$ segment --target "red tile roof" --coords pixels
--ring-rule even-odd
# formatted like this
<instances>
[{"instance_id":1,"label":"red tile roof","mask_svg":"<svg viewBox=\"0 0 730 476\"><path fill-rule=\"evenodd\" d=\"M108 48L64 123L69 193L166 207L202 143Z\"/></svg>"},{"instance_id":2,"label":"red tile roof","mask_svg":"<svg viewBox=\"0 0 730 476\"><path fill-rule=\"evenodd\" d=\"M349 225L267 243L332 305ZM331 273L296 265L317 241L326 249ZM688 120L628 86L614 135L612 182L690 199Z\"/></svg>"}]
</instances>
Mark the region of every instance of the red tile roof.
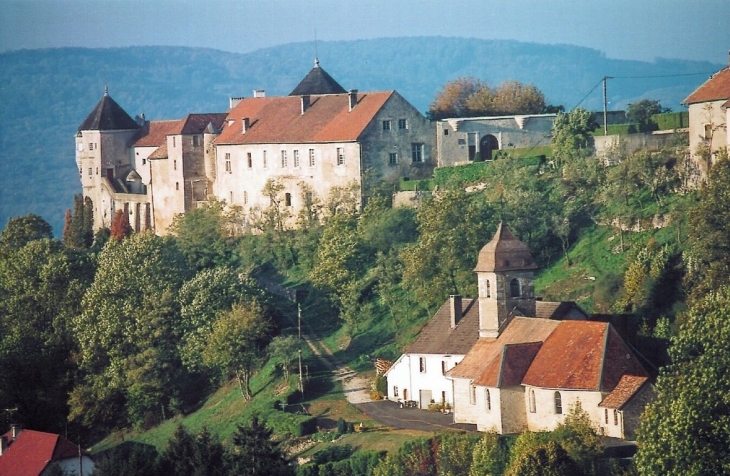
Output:
<instances>
[{"instance_id":1,"label":"red tile roof","mask_svg":"<svg viewBox=\"0 0 730 476\"><path fill-rule=\"evenodd\" d=\"M169 154L168 155L167 143L165 142L148 156L148 159L152 160L157 159L164 159L168 158Z\"/></svg>"},{"instance_id":2,"label":"red tile roof","mask_svg":"<svg viewBox=\"0 0 730 476\"><path fill-rule=\"evenodd\" d=\"M648 375L635 356L613 328L607 323L584 321L561 321L560 324L546 340L523 379L523 384L539 387L583 390L612 391L625 373L644 376Z\"/></svg>"},{"instance_id":3,"label":"red tile roof","mask_svg":"<svg viewBox=\"0 0 730 476\"><path fill-rule=\"evenodd\" d=\"M459 378L467 378L484 383L485 386L497 386L500 376L503 376L503 350L505 346L512 344L520 344L542 342L549 336L560 323L559 321L532 318L514 317L498 338L480 338L477 342L458 365L448 372L448 376ZM515 351L532 352L531 347ZM517 354L509 354L508 357L517 358ZM515 361L514 367L520 367Z\"/></svg>"},{"instance_id":4,"label":"red tile roof","mask_svg":"<svg viewBox=\"0 0 730 476\"><path fill-rule=\"evenodd\" d=\"M338 142L356 141L391 96L398 93L393 91L357 93L357 105L350 112L348 94L342 94L311 96L311 103L305 113L301 114L301 97L297 96L253 98L244 98L229 112L223 131L216 140L216 144L301 143ZM242 121L245 117L249 119L249 127L244 135L242 129Z\"/></svg>"},{"instance_id":5,"label":"red tile roof","mask_svg":"<svg viewBox=\"0 0 730 476\"><path fill-rule=\"evenodd\" d=\"M136 147L158 147L164 143L168 135L176 133L174 131L180 128L181 120L166 120L164 121L153 121L147 122L139 132L135 136L132 140L132 145Z\"/></svg>"},{"instance_id":6,"label":"red tile roof","mask_svg":"<svg viewBox=\"0 0 730 476\"><path fill-rule=\"evenodd\" d=\"M477 341L479 333L479 312L478 299L462 299L463 316L454 328L451 328L450 300L446 301L421 331L416 341L408 347L405 353L414 354L450 354L465 355Z\"/></svg>"},{"instance_id":7,"label":"red tile roof","mask_svg":"<svg viewBox=\"0 0 730 476\"><path fill-rule=\"evenodd\" d=\"M648 380L647 376L624 375L611 393L608 394L599 405L601 407L616 409L621 409L643 386Z\"/></svg>"},{"instance_id":8,"label":"red tile roof","mask_svg":"<svg viewBox=\"0 0 730 476\"><path fill-rule=\"evenodd\" d=\"M4 435L11 443L7 449L0 458L0 475L27 476L39 476L49 463L78 456L78 447L59 435L31 430L22 430L13 441L9 432Z\"/></svg>"},{"instance_id":9,"label":"red tile roof","mask_svg":"<svg viewBox=\"0 0 730 476\"><path fill-rule=\"evenodd\" d=\"M536 313L535 317L547 319L562 319L568 317L572 311L582 314L586 319L589 315L574 302L558 302L536 301Z\"/></svg>"},{"instance_id":10,"label":"red tile roof","mask_svg":"<svg viewBox=\"0 0 730 476\"><path fill-rule=\"evenodd\" d=\"M682 102L685 104L689 104L728 99L730 99L730 67L726 67L715 74L691 94Z\"/></svg>"}]
</instances>

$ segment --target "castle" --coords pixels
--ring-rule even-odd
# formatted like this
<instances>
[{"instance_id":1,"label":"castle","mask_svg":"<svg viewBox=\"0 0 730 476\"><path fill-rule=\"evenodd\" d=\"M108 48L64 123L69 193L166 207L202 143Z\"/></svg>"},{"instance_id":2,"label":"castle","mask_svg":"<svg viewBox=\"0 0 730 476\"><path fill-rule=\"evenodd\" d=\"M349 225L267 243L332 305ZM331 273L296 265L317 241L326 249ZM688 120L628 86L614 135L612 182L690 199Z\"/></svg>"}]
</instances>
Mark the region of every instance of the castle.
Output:
<instances>
[{"instance_id":1,"label":"castle","mask_svg":"<svg viewBox=\"0 0 730 476\"><path fill-rule=\"evenodd\" d=\"M148 121L141 115L134 119L105 92L103 97L79 127L76 136L76 161L84 194L94 205L94 229L109 227L116 211L121 209L128 214L130 224L136 232L150 230L164 235L176 217L215 199L240 207L244 213L244 225L250 227L253 219L274 202L286 208L291 225L298 213L312 201L324 202L336 188L356 188L361 205L371 187L395 183L403 176L416 179L431 177L435 161L432 157L434 137L430 122L396 91L368 92L346 91L315 61L314 67L288 96L267 97L262 89L254 91L253 97L232 98L227 112L188 115L180 120ZM263 191L267 183L276 183L276 187Z\"/></svg>"}]
</instances>

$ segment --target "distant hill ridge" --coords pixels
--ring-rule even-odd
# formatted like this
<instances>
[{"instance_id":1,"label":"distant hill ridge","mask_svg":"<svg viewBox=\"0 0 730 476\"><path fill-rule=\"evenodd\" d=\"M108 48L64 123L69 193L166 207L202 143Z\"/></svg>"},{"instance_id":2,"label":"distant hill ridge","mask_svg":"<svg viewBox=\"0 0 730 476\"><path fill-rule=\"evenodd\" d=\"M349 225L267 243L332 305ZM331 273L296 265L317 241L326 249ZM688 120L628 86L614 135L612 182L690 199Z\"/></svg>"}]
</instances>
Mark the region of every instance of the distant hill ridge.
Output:
<instances>
[{"instance_id":1,"label":"distant hill ridge","mask_svg":"<svg viewBox=\"0 0 730 476\"><path fill-rule=\"evenodd\" d=\"M102 96L105 84L113 97L131 116L144 112L148 119L179 118L190 112L225 112L231 96L250 96L253 89L265 89L268 95L287 95L313 66L314 48L310 42L282 45L241 54L202 48L168 47L138 47L99 49L69 48L0 52L0 100L4 106L0 111L0 223L3 228L9 217L34 212L51 222L57 235L61 234L64 210L71 207L72 195L81 191L74 160L73 133ZM602 103L600 88L593 89L604 75L617 77L609 81L609 106L616 110L642 98L659 99L662 104L677 109L680 101L723 65L700 61L659 59L649 62L610 59L595 49L566 45L548 45L502 40L432 37L412 37L317 43L320 63L345 89L354 88L364 91L396 89L423 113L442 84L459 76L473 76L494 84L513 79L538 86L551 104L562 104L569 110L582 101L587 108L598 109ZM687 77L687 73L706 73Z\"/></svg>"}]
</instances>

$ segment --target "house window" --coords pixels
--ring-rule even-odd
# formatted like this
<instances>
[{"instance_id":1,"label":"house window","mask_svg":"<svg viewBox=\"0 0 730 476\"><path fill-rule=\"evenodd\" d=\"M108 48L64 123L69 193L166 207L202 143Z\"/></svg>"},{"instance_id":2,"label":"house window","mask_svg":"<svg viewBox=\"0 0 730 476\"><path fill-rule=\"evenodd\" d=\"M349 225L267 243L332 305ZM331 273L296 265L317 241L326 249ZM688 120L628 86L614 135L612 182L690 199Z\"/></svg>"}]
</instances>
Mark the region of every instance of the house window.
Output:
<instances>
[{"instance_id":1,"label":"house window","mask_svg":"<svg viewBox=\"0 0 730 476\"><path fill-rule=\"evenodd\" d=\"M561 414L563 413L562 406L562 400L560 392L556 391L554 394L555 409L555 413L557 414Z\"/></svg>"},{"instance_id":2,"label":"house window","mask_svg":"<svg viewBox=\"0 0 730 476\"><path fill-rule=\"evenodd\" d=\"M99 168L97 167L95 171L95 174L98 175L99 175Z\"/></svg>"},{"instance_id":3,"label":"house window","mask_svg":"<svg viewBox=\"0 0 730 476\"><path fill-rule=\"evenodd\" d=\"M244 191L244 196L243 194L244 200L244 204L247 204L248 202L248 195L247 191Z\"/></svg>"},{"instance_id":4,"label":"house window","mask_svg":"<svg viewBox=\"0 0 730 476\"><path fill-rule=\"evenodd\" d=\"M300 167L299 152L298 150L294 150L293 153L294 167Z\"/></svg>"},{"instance_id":5,"label":"house window","mask_svg":"<svg viewBox=\"0 0 730 476\"><path fill-rule=\"evenodd\" d=\"M448 136L449 134L449 130L445 128L444 130L443 128L443 134L444 136Z\"/></svg>"},{"instance_id":6,"label":"house window","mask_svg":"<svg viewBox=\"0 0 730 476\"><path fill-rule=\"evenodd\" d=\"M407 119L403 118L398 120L398 129L400 130L404 130L408 129L408 123Z\"/></svg>"},{"instance_id":7,"label":"house window","mask_svg":"<svg viewBox=\"0 0 730 476\"><path fill-rule=\"evenodd\" d=\"M487 298L491 298L491 285L489 280L487 280L486 283L486 296Z\"/></svg>"},{"instance_id":8,"label":"house window","mask_svg":"<svg viewBox=\"0 0 730 476\"><path fill-rule=\"evenodd\" d=\"M397 165L398 161L398 157L397 153L393 152L389 153L389 165L394 166L392 165Z\"/></svg>"},{"instance_id":9,"label":"house window","mask_svg":"<svg viewBox=\"0 0 730 476\"><path fill-rule=\"evenodd\" d=\"M286 168L288 164L287 151L283 150L281 152L281 164L282 168Z\"/></svg>"},{"instance_id":10,"label":"house window","mask_svg":"<svg viewBox=\"0 0 730 476\"><path fill-rule=\"evenodd\" d=\"M172 142L173 148L176 147L176 137L173 136L172 138Z\"/></svg>"},{"instance_id":11,"label":"house window","mask_svg":"<svg viewBox=\"0 0 730 476\"><path fill-rule=\"evenodd\" d=\"M314 167L315 165L315 153L314 149L309 149L309 165L310 167Z\"/></svg>"},{"instance_id":12,"label":"house window","mask_svg":"<svg viewBox=\"0 0 730 476\"><path fill-rule=\"evenodd\" d=\"M142 159L142 165L146 165L146 159Z\"/></svg>"},{"instance_id":13,"label":"house window","mask_svg":"<svg viewBox=\"0 0 730 476\"><path fill-rule=\"evenodd\" d=\"M704 138L708 140L712 140L712 133L713 131L712 124L709 124L709 123L704 125Z\"/></svg>"},{"instance_id":14,"label":"house window","mask_svg":"<svg viewBox=\"0 0 730 476\"><path fill-rule=\"evenodd\" d=\"M614 425L618 425L618 412L615 408L613 411L614 417Z\"/></svg>"},{"instance_id":15,"label":"house window","mask_svg":"<svg viewBox=\"0 0 730 476\"><path fill-rule=\"evenodd\" d=\"M193 135L192 138L192 142L194 147L198 147L199 145L199 136L195 135Z\"/></svg>"},{"instance_id":16,"label":"house window","mask_svg":"<svg viewBox=\"0 0 730 476\"><path fill-rule=\"evenodd\" d=\"M291 195L291 193L285 193L285 205L288 207L292 206Z\"/></svg>"},{"instance_id":17,"label":"house window","mask_svg":"<svg viewBox=\"0 0 730 476\"><path fill-rule=\"evenodd\" d=\"M94 149L94 145L96 144L92 143L89 143L89 151L93 151Z\"/></svg>"},{"instance_id":18,"label":"house window","mask_svg":"<svg viewBox=\"0 0 730 476\"><path fill-rule=\"evenodd\" d=\"M344 165L345 161L345 153L344 148L339 148L338 146L337 151L337 165Z\"/></svg>"},{"instance_id":19,"label":"house window","mask_svg":"<svg viewBox=\"0 0 730 476\"><path fill-rule=\"evenodd\" d=\"M399 391L398 386L393 386L393 395L394 397L398 397L399 395Z\"/></svg>"},{"instance_id":20,"label":"house window","mask_svg":"<svg viewBox=\"0 0 730 476\"><path fill-rule=\"evenodd\" d=\"M608 424L609 422L609 414L608 409L606 409L604 410L605 414L605 423Z\"/></svg>"},{"instance_id":21,"label":"house window","mask_svg":"<svg viewBox=\"0 0 730 476\"><path fill-rule=\"evenodd\" d=\"M232 205L233 201L233 191L230 191L229 194L229 201Z\"/></svg>"},{"instance_id":22,"label":"house window","mask_svg":"<svg viewBox=\"0 0 730 476\"><path fill-rule=\"evenodd\" d=\"M88 170L89 176L93 176L93 168L91 167L90 166Z\"/></svg>"},{"instance_id":23,"label":"house window","mask_svg":"<svg viewBox=\"0 0 730 476\"><path fill-rule=\"evenodd\" d=\"M474 384L470 384L470 404L475 405L476 403L476 387Z\"/></svg>"},{"instance_id":24,"label":"house window","mask_svg":"<svg viewBox=\"0 0 730 476\"><path fill-rule=\"evenodd\" d=\"M231 157L230 153L226 153L225 156L225 169L226 173L232 173L231 158Z\"/></svg>"},{"instance_id":25,"label":"house window","mask_svg":"<svg viewBox=\"0 0 730 476\"><path fill-rule=\"evenodd\" d=\"M426 371L426 361L425 357L419 357L419 368L421 373L425 373Z\"/></svg>"},{"instance_id":26,"label":"house window","mask_svg":"<svg viewBox=\"0 0 730 476\"><path fill-rule=\"evenodd\" d=\"M531 389L529 395L529 409L530 413L536 413L536 408L535 395L534 390Z\"/></svg>"},{"instance_id":27,"label":"house window","mask_svg":"<svg viewBox=\"0 0 730 476\"><path fill-rule=\"evenodd\" d=\"M442 404L445 404L446 402L446 391L442 391L441 400Z\"/></svg>"},{"instance_id":28,"label":"house window","mask_svg":"<svg viewBox=\"0 0 730 476\"><path fill-rule=\"evenodd\" d=\"M177 170L177 161L175 158L173 161L173 169L176 170Z\"/></svg>"},{"instance_id":29,"label":"house window","mask_svg":"<svg viewBox=\"0 0 730 476\"><path fill-rule=\"evenodd\" d=\"M179 190L179 182L176 182L175 187L176 191Z\"/></svg>"},{"instance_id":30,"label":"house window","mask_svg":"<svg viewBox=\"0 0 730 476\"><path fill-rule=\"evenodd\" d=\"M446 361L442 361L441 364L441 368L442 374L444 374L446 373L448 369L447 368L447 363Z\"/></svg>"},{"instance_id":31,"label":"house window","mask_svg":"<svg viewBox=\"0 0 730 476\"><path fill-rule=\"evenodd\" d=\"M520 297L521 294L520 289L520 284L519 282L516 278L511 280L510 285L510 296L514 298L515 297Z\"/></svg>"},{"instance_id":32,"label":"house window","mask_svg":"<svg viewBox=\"0 0 730 476\"><path fill-rule=\"evenodd\" d=\"M247 154L247 162L248 168L252 168L252 154L253 153L249 152Z\"/></svg>"},{"instance_id":33,"label":"house window","mask_svg":"<svg viewBox=\"0 0 730 476\"><path fill-rule=\"evenodd\" d=\"M391 129L391 120L383 120L382 123L382 130L385 132L389 132Z\"/></svg>"},{"instance_id":34,"label":"house window","mask_svg":"<svg viewBox=\"0 0 730 476\"><path fill-rule=\"evenodd\" d=\"M412 163L422 163L424 154L424 143L412 143Z\"/></svg>"},{"instance_id":35,"label":"house window","mask_svg":"<svg viewBox=\"0 0 730 476\"><path fill-rule=\"evenodd\" d=\"M485 389L485 406L487 411L491 411L491 397L489 389Z\"/></svg>"},{"instance_id":36,"label":"house window","mask_svg":"<svg viewBox=\"0 0 730 476\"><path fill-rule=\"evenodd\" d=\"M267 168L267 151L263 151L263 168Z\"/></svg>"}]
</instances>

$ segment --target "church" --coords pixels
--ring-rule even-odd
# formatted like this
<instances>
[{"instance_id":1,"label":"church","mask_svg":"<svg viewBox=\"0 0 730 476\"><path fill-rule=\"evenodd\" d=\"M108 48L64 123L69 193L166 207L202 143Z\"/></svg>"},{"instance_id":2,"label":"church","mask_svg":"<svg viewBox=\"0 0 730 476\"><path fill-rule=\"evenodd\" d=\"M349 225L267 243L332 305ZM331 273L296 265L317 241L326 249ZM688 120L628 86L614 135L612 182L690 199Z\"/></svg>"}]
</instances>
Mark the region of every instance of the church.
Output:
<instances>
[{"instance_id":1,"label":"church","mask_svg":"<svg viewBox=\"0 0 730 476\"><path fill-rule=\"evenodd\" d=\"M451 406L455 422L475 424L478 430L509 434L530 431L552 430L562 423L571 408L578 405L588 414L594 426L604 435L619 438L633 437L645 404L652 396L652 388L640 358L609 323L591 321L588 314L573 303L550 303L536 299L533 284L534 272L537 266L528 247L514 236L506 225L500 224L493 239L481 249L475 269L478 286L477 299L463 299L459 296L451 296L424 327L417 338L385 373L388 383L388 399L398 401L414 401L423 409L433 402Z\"/></svg>"},{"instance_id":2,"label":"church","mask_svg":"<svg viewBox=\"0 0 730 476\"><path fill-rule=\"evenodd\" d=\"M109 227L115 212L121 209L128 215L130 224L136 232L150 230L164 235L176 217L216 199L243 210L244 228L250 228L268 207L276 205L281 216L288 217L286 226L294 226L298 213L315 203L326 203L332 193L341 189L354 190L361 206L371 188L395 183L402 177L417 179L431 177L435 162L433 131L429 121L396 91L361 92L355 89L345 90L315 61L314 66L288 96L267 97L264 90L255 90L251 97L231 98L228 112L192 114L177 120L148 121L142 114L133 119L106 91L100 101L78 128L76 135L76 161L84 196L90 198L94 207L94 229ZM276 184L265 193L266 184Z\"/></svg>"}]
</instances>

